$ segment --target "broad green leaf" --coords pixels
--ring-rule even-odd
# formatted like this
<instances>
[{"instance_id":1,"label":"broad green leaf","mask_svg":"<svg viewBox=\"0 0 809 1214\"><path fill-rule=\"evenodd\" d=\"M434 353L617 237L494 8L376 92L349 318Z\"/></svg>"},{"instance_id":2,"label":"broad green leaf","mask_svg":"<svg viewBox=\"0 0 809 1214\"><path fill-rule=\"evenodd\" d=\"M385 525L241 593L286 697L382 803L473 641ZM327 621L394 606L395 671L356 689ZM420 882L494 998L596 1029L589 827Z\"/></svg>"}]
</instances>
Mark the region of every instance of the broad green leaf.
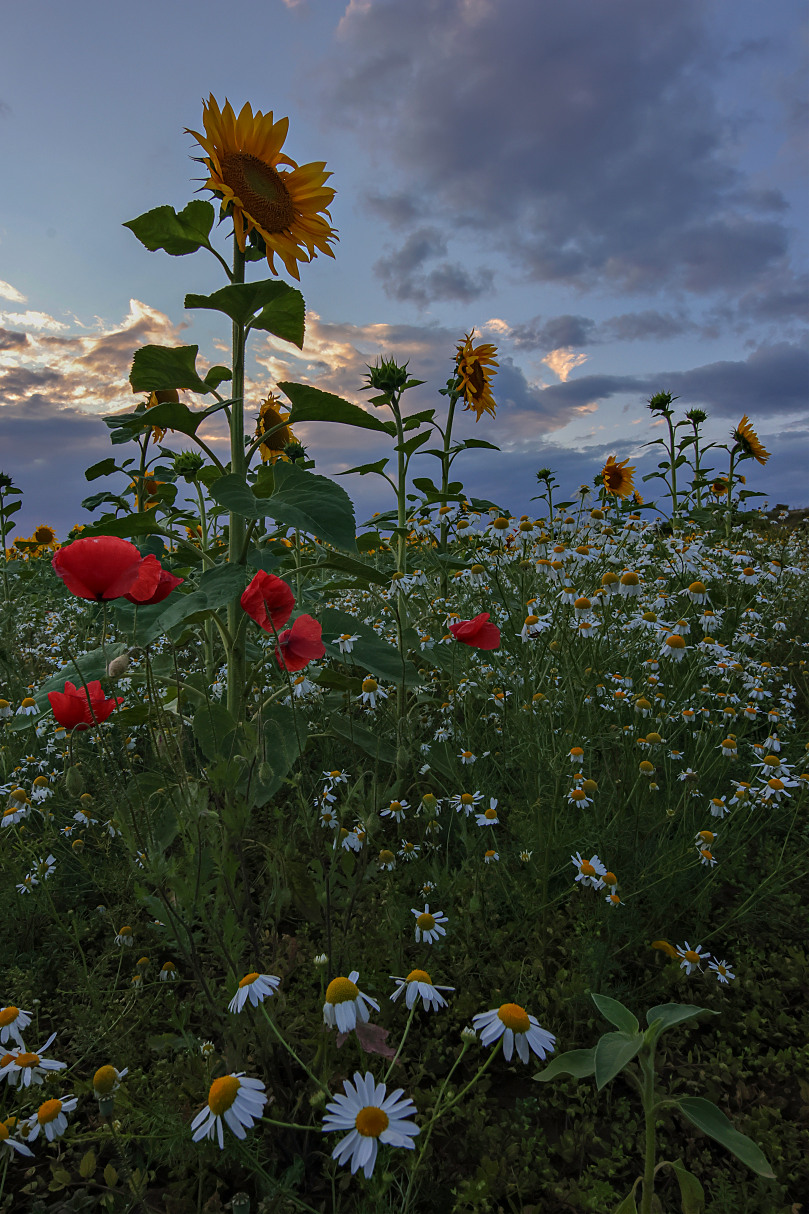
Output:
<instances>
[{"instance_id":1,"label":"broad green leaf","mask_svg":"<svg viewBox=\"0 0 809 1214\"><path fill-rule=\"evenodd\" d=\"M637 1214L637 1207L635 1199L635 1185L627 1196L615 1209L614 1214Z\"/></svg>"},{"instance_id":2,"label":"broad green leaf","mask_svg":"<svg viewBox=\"0 0 809 1214\"><path fill-rule=\"evenodd\" d=\"M108 663L127 650L128 644L116 642L88 652L69 661L39 687L34 696L38 704L48 709L47 693L51 691L64 691L65 682L70 681L78 688L82 688L82 677L87 684L105 676Z\"/></svg>"},{"instance_id":3,"label":"broad green leaf","mask_svg":"<svg viewBox=\"0 0 809 1214\"><path fill-rule=\"evenodd\" d=\"M192 411L183 402L164 402L136 415L140 424L138 429L145 429L156 427L181 433L192 437L205 417L205 411Z\"/></svg>"},{"instance_id":4,"label":"broad green leaf","mask_svg":"<svg viewBox=\"0 0 809 1214\"><path fill-rule=\"evenodd\" d=\"M655 1021L661 1021L661 1032L678 1024L704 1013L715 1015L720 1014L710 1009L702 1008L695 1005L679 1004L657 1005L646 1012L647 1025L651 1026Z\"/></svg>"},{"instance_id":5,"label":"broad green leaf","mask_svg":"<svg viewBox=\"0 0 809 1214\"><path fill-rule=\"evenodd\" d=\"M330 421L382 432L388 434L395 433L394 423L386 423L363 409L335 395L307 385L290 382L279 382L278 386L292 402L292 409L289 418L289 425L307 421Z\"/></svg>"},{"instance_id":6,"label":"broad green leaf","mask_svg":"<svg viewBox=\"0 0 809 1214\"><path fill-rule=\"evenodd\" d=\"M83 1154L79 1163L79 1173L82 1179L88 1180L94 1174L96 1167L96 1155L94 1150L90 1149Z\"/></svg>"},{"instance_id":7,"label":"broad green leaf","mask_svg":"<svg viewBox=\"0 0 809 1214\"><path fill-rule=\"evenodd\" d=\"M329 654L345 662L353 664L384 680L413 685L419 681L419 675L410 662L402 659L398 649L377 635L374 629L350 615L331 608L326 608L318 616L323 632L323 642ZM340 655L339 647L333 640L343 634L358 635L360 640L355 642L351 654Z\"/></svg>"},{"instance_id":8,"label":"broad green leaf","mask_svg":"<svg viewBox=\"0 0 809 1214\"><path fill-rule=\"evenodd\" d=\"M660 1168L669 1167L674 1171L677 1178L680 1190L682 1214L703 1214L705 1206L705 1198L704 1191L698 1179L684 1167L683 1160L679 1159L675 1161L661 1161L655 1169L655 1174Z\"/></svg>"},{"instance_id":9,"label":"broad green leaf","mask_svg":"<svg viewBox=\"0 0 809 1214\"><path fill-rule=\"evenodd\" d=\"M215 310L225 314L232 320L241 325L245 325L268 304L275 303L285 297L301 294L287 284L276 279L266 279L261 281L233 284L222 288L209 295L186 294L183 306L188 310L197 309Z\"/></svg>"},{"instance_id":10,"label":"broad green leaf","mask_svg":"<svg viewBox=\"0 0 809 1214\"><path fill-rule=\"evenodd\" d=\"M603 1034L595 1048L595 1073L596 1083L599 1090L614 1078L636 1055L643 1044L642 1034L631 1035L621 1031Z\"/></svg>"},{"instance_id":11,"label":"broad green leaf","mask_svg":"<svg viewBox=\"0 0 809 1214\"><path fill-rule=\"evenodd\" d=\"M133 537L154 534L168 535L164 525L160 520L156 519L154 509L128 514L116 519L110 518L102 519L91 527L87 527L82 533L81 538L103 535L122 537Z\"/></svg>"},{"instance_id":12,"label":"broad green leaf","mask_svg":"<svg viewBox=\"0 0 809 1214\"><path fill-rule=\"evenodd\" d=\"M421 445L431 437L430 431L427 431L416 435L409 439L394 447L395 452L401 451L408 457Z\"/></svg>"},{"instance_id":13,"label":"broad green leaf","mask_svg":"<svg viewBox=\"0 0 809 1214\"><path fill-rule=\"evenodd\" d=\"M199 708L194 715L193 730L198 743L206 759L230 758L235 733L237 726L236 722L225 706L216 701L210 701Z\"/></svg>"},{"instance_id":14,"label":"broad green leaf","mask_svg":"<svg viewBox=\"0 0 809 1214\"><path fill-rule=\"evenodd\" d=\"M737 1131L729 1120L716 1105L705 1099L697 1097L682 1097L676 1103L686 1118L695 1126L718 1141L757 1174L769 1178L774 1178L774 1173L769 1163L761 1150L753 1140Z\"/></svg>"},{"instance_id":15,"label":"broad green leaf","mask_svg":"<svg viewBox=\"0 0 809 1214\"><path fill-rule=\"evenodd\" d=\"M259 315L250 325L250 329L265 331L293 344L302 349L304 343L305 325L305 305L302 293L290 288L288 294L266 304Z\"/></svg>"},{"instance_id":16,"label":"broad green leaf","mask_svg":"<svg viewBox=\"0 0 809 1214\"><path fill-rule=\"evenodd\" d=\"M394 747L378 735L350 720L335 714L331 716L330 727L330 732L342 741L348 741L376 760L392 765L396 762L396 752Z\"/></svg>"},{"instance_id":17,"label":"broad green leaf","mask_svg":"<svg viewBox=\"0 0 809 1214\"><path fill-rule=\"evenodd\" d=\"M256 779L251 791L258 805L264 805L281 787L288 773L297 761L305 746L307 737L306 726L290 707L274 704L263 711L263 731L267 761L273 775L267 780Z\"/></svg>"},{"instance_id":18,"label":"broad green leaf","mask_svg":"<svg viewBox=\"0 0 809 1214\"><path fill-rule=\"evenodd\" d=\"M122 225L130 229L147 249L151 251L162 249L173 256L187 255L208 244L209 236L215 217L214 207L208 201L192 200L179 214L169 205L160 206Z\"/></svg>"},{"instance_id":19,"label":"broad green leaf","mask_svg":"<svg viewBox=\"0 0 809 1214\"><path fill-rule=\"evenodd\" d=\"M287 526L296 527L345 551L356 552L356 522L351 499L342 487L329 479L301 469L292 463L279 462L275 466L275 491L267 503L271 517Z\"/></svg>"},{"instance_id":20,"label":"broad green leaf","mask_svg":"<svg viewBox=\"0 0 809 1214\"><path fill-rule=\"evenodd\" d=\"M639 1023L636 1017L618 1001L609 997L592 993L591 997L597 1008L608 1021L624 1032L630 1035L638 1033Z\"/></svg>"},{"instance_id":21,"label":"broad green leaf","mask_svg":"<svg viewBox=\"0 0 809 1214\"><path fill-rule=\"evenodd\" d=\"M351 574L366 585L372 584L387 585L390 581L391 573L378 569L369 563L358 560L346 554L337 552L329 552L326 560L322 561L317 564L302 566L301 573L330 569L338 570Z\"/></svg>"},{"instance_id":22,"label":"broad green leaf","mask_svg":"<svg viewBox=\"0 0 809 1214\"><path fill-rule=\"evenodd\" d=\"M476 439L464 439L461 445L463 449L482 448L499 451L501 449L488 441Z\"/></svg>"},{"instance_id":23,"label":"broad green leaf","mask_svg":"<svg viewBox=\"0 0 809 1214\"><path fill-rule=\"evenodd\" d=\"M135 352L129 377L129 381L134 392L170 389L188 389L204 395L212 389L198 375L195 365L198 345L171 347L146 345Z\"/></svg>"},{"instance_id":24,"label":"broad green leaf","mask_svg":"<svg viewBox=\"0 0 809 1214\"><path fill-rule=\"evenodd\" d=\"M85 477L87 481L91 481L103 476L109 475L113 473L117 470L117 465L114 457L109 457L96 463L85 470Z\"/></svg>"},{"instance_id":25,"label":"broad green leaf","mask_svg":"<svg viewBox=\"0 0 809 1214\"><path fill-rule=\"evenodd\" d=\"M233 376L230 368L220 365L215 365L209 369L204 378L204 381L209 391L215 391L222 382L232 380Z\"/></svg>"},{"instance_id":26,"label":"broad green leaf","mask_svg":"<svg viewBox=\"0 0 809 1214\"><path fill-rule=\"evenodd\" d=\"M345 476L353 474L366 475L370 473L382 474L389 461L388 457L378 461L357 466L341 471L336 475Z\"/></svg>"},{"instance_id":27,"label":"broad green leaf","mask_svg":"<svg viewBox=\"0 0 809 1214\"><path fill-rule=\"evenodd\" d=\"M595 1049L580 1049L566 1052L554 1058L544 1070L533 1076L535 1080L546 1082L562 1074L568 1074L578 1079L587 1077L595 1073Z\"/></svg>"},{"instance_id":28,"label":"broad green leaf","mask_svg":"<svg viewBox=\"0 0 809 1214\"><path fill-rule=\"evenodd\" d=\"M148 644L157 637L163 635L202 612L209 612L224 606L243 592L249 575L243 566L224 564L207 571L201 576L198 589L184 594L175 591L165 602L164 609L153 615L150 608L139 610L137 618L137 642L141 645Z\"/></svg>"}]
</instances>

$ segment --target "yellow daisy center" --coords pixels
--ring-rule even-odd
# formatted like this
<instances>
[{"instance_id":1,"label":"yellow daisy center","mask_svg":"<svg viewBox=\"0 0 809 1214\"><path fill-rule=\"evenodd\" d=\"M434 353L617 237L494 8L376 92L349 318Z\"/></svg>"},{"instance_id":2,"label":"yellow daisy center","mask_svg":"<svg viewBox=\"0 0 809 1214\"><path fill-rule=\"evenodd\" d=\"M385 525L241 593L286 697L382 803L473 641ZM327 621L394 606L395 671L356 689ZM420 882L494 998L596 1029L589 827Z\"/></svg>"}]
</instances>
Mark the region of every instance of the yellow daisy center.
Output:
<instances>
[{"instance_id":1,"label":"yellow daisy center","mask_svg":"<svg viewBox=\"0 0 809 1214\"><path fill-rule=\"evenodd\" d=\"M580 872L586 876L591 876L595 875L595 868L591 863L587 861L583 861L580 866Z\"/></svg>"},{"instance_id":2,"label":"yellow daisy center","mask_svg":"<svg viewBox=\"0 0 809 1214\"><path fill-rule=\"evenodd\" d=\"M499 530L506 530L509 526L509 519L504 517L500 517L492 521L492 527Z\"/></svg>"},{"instance_id":3,"label":"yellow daisy center","mask_svg":"<svg viewBox=\"0 0 809 1214\"><path fill-rule=\"evenodd\" d=\"M416 921L417 925L421 930L426 931L432 930L436 926L436 921L433 915L428 912L423 912L418 916Z\"/></svg>"},{"instance_id":4,"label":"yellow daisy center","mask_svg":"<svg viewBox=\"0 0 809 1214\"><path fill-rule=\"evenodd\" d=\"M62 1111L62 1101L58 1099L50 1099L41 1104L37 1113L37 1120L41 1126L56 1119Z\"/></svg>"},{"instance_id":5,"label":"yellow daisy center","mask_svg":"<svg viewBox=\"0 0 809 1214\"><path fill-rule=\"evenodd\" d=\"M4 1142L9 1136L9 1132L7 1128L3 1122L0 1122L0 1142Z\"/></svg>"},{"instance_id":6,"label":"yellow daisy center","mask_svg":"<svg viewBox=\"0 0 809 1214\"><path fill-rule=\"evenodd\" d=\"M357 1114L355 1124L357 1132L364 1137L378 1138L387 1128L389 1124L389 1119L386 1113L380 1108L376 1106L365 1106Z\"/></svg>"},{"instance_id":7,"label":"yellow daisy center","mask_svg":"<svg viewBox=\"0 0 809 1214\"><path fill-rule=\"evenodd\" d=\"M372 678L368 678L362 681L362 691L368 693L374 692L379 688L376 680Z\"/></svg>"},{"instance_id":8,"label":"yellow daisy center","mask_svg":"<svg viewBox=\"0 0 809 1214\"><path fill-rule=\"evenodd\" d=\"M515 1032L520 1033L526 1033L530 1027L530 1022L529 1017L525 1010L520 1006L513 1003L501 1005L498 1011L498 1017L505 1026Z\"/></svg>"},{"instance_id":9,"label":"yellow daisy center","mask_svg":"<svg viewBox=\"0 0 809 1214\"><path fill-rule=\"evenodd\" d=\"M222 181L229 187L253 220L270 233L280 233L291 227L295 217L295 213L291 196L282 176L270 165L250 153L230 151L223 154L220 161Z\"/></svg>"},{"instance_id":10,"label":"yellow daisy center","mask_svg":"<svg viewBox=\"0 0 809 1214\"><path fill-rule=\"evenodd\" d=\"M214 1080L209 1090L208 1107L215 1116L220 1116L230 1109L234 1102L240 1086L240 1081L236 1076L228 1075Z\"/></svg>"},{"instance_id":11,"label":"yellow daisy center","mask_svg":"<svg viewBox=\"0 0 809 1214\"><path fill-rule=\"evenodd\" d=\"M239 989L253 984L259 976L258 972L251 972L238 982Z\"/></svg>"},{"instance_id":12,"label":"yellow daisy center","mask_svg":"<svg viewBox=\"0 0 809 1214\"><path fill-rule=\"evenodd\" d=\"M583 789L573 789L570 794L571 800L581 800L586 799L586 794Z\"/></svg>"},{"instance_id":13,"label":"yellow daisy center","mask_svg":"<svg viewBox=\"0 0 809 1214\"><path fill-rule=\"evenodd\" d=\"M474 796L471 794L465 793L462 794L460 799L462 805L469 805L474 803Z\"/></svg>"},{"instance_id":14,"label":"yellow daisy center","mask_svg":"<svg viewBox=\"0 0 809 1214\"><path fill-rule=\"evenodd\" d=\"M685 648L685 642L682 636L675 634L673 634L666 639L666 645L673 649L681 649Z\"/></svg>"},{"instance_id":15,"label":"yellow daisy center","mask_svg":"<svg viewBox=\"0 0 809 1214\"><path fill-rule=\"evenodd\" d=\"M777 756L773 755L766 755L762 761L765 765L772 767L776 767L780 765L780 761Z\"/></svg>"},{"instance_id":16,"label":"yellow daisy center","mask_svg":"<svg viewBox=\"0 0 809 1214\"><path fill-rule=\"evenodd\" d=\"M333 1005L354 1000L359 996L359 988L349 979L345 977L337 977L331 981L327 988L326 995L326 1002Z\"/></svg>"},{"instance_id":17,"label":"yellow daisy center","mask_svg":"<svg viewBox=\"0 0 809 1214\"><path fill-rule=\"evenodd\" d=\"M38 1054L31 1052L25 1052L17 1055L14 1061L19 1068L26 1068L38 1066L40 1062L40 1058Z\"/></svg>"},{"instance_id":18,"label":"yellow daisy center","mask_svg":"<svg viewBox=\"0 0 809 1214\"><path fill-rule=\"evenodd\" d=\"M0 1011L0 1028L6 1027L14 1021L19 1014L19 1009L14 1006L10 1006Z\"/></svg>"},{"instance_id":19,"label":"yellow daisy center","mask_svg":"<svg viewBox=\"0 0 809 1214\"><path fill-rule=\"evenodd\" d=\"M379 854L379 863L388 864L394 862L394 853L384 848Z\"/></svg>"},{"instance_id":20,"label":"yellow daisy center","mask_svg":"<svg viewBox=\"0 0 809 1214\"><path fill-rule=\"evenodd\" d=\"M491 807L484 811L484 815L487 819L491 820L497 818L497 810Z\"/></svg>"},{"instance_id":21,"label":"yellow daisy center","mask_svg":"<svg viewBox=\"0 0 809 1214\"><path fill-rule=\"evenodd\" d=\"M698 953L690 949L685 951L683 955L686 960L690 963L695 964L699 964L700 957Z\"/></svg>"},{"instance_id":22,"label":"yellow daisy center","mask_svg":"<svg viewBox=\"0 0 809 1214\"><path fill-rule=\"evenodd\" d=\"M775 791L783 790L785 786L781 780L776 778L773 778L768 781L768 786Z\"/></svg>"},{"instance_id":23,"label":"yellow daisy center","mask_svg":"<svg viewBox=\"0 0 809 1214\"><path fill-rule=\"evenodd\" d=\"M108 1095L113 1089L117 1080L117 1073L115 1068L110 1065L105 1065L98 1069L93 1078L93 1085L95 1092L101 1095Z\"/></svg>"},{"instance_id":24,"label":"yellow daisy center","mask_svg":"<svg viewBox=\"0 0 809 1214\"><path fill-rule=\"evenodd\" d=\"M405 981L408 982L423 982L431 985L431 978L427 972L419 969L415 969L408 974Z\"/></svg>"}]
</instances>

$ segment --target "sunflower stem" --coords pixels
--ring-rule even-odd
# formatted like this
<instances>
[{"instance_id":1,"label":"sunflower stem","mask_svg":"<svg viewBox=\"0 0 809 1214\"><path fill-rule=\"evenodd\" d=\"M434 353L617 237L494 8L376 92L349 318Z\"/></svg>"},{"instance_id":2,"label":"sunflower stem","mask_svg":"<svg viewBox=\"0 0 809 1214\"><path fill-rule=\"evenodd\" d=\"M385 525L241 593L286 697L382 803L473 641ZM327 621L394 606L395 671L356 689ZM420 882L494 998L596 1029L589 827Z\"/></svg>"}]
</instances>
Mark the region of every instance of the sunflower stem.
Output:
<instances>
[{"instance_id":1,"label":"sunflower stem","mask_svg":"<svg viewBox=\"0 0 809 1214\"><path fill-rule=\"evenodd\" d=\"M450 454L451 434L455 409L459 393L451 391L449 397L449 404L446 427L444 434L443 452L441 460L442 470L441 497L441 504L446 507L451 463ZM446 557L448 534L448 524L443 518L440 527L439 553L442 557ZM441 594L444 599L447 595L448 582L446 566L443 564L441 572Z\"/></svg>"},{"instance_id":2,"label":"sunflower stem","mask_svg":"<svg viewBox=\"0 0 809 1214\"><path fill-rule=\"evenodd\" d=\"M245 329L243 324L234 320L232 328L233 403L230 424L231 472L244 480L247 467L244 442L244 393ZM231 640L227 653L227 708L236 721L240 720L243 708L245 673L245 647L244 634L239 631L240 602L237 596L227 606L227 625ZM229 515L228 562L233 564L244 563L245 519L232 511ZM245 280L245 256L238 243L234 232L233 245L233 284L242 284Z\"/></svg>"}]
</instances>

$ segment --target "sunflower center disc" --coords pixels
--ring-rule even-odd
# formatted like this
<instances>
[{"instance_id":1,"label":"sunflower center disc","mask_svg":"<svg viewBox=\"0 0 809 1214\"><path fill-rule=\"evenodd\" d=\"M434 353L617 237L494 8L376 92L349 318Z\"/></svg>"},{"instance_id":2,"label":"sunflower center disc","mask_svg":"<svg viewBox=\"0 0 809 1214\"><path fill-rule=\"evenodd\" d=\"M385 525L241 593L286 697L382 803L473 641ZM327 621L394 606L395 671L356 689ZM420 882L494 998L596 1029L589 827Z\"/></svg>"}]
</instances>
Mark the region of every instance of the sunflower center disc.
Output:
<instances>
[{"instance_id":1,"label":"sunflower center disc","mask_svg":"<svg viewBox=\"0 0 809 1214\"><path fill-rule=\"evenodd\" d=\"M269 233L280 233L290 228L294 222L295 214L291 196L280 174L271 166L249 153L230 152L223 157L221 163L222 179L240 201L248 215L263 229Z\"/></svg>"}]
</instances>

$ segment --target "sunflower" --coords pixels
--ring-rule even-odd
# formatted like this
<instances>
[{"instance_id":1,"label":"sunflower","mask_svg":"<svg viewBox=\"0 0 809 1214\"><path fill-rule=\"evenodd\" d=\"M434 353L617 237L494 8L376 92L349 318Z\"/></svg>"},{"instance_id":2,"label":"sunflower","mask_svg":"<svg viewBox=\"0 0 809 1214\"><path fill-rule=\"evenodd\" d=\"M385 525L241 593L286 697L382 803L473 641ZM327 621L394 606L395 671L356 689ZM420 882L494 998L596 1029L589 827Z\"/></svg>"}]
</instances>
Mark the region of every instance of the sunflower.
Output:
<instances>
[{"instance_id":1,"label":"sunflower","mask_svg":"<svg viewBox=\"0 0 809 1214\"><path fill-rule=\"evenodd\" d=\"M145 402L146 409L152 408L160 404L167 403L179 403L179 395L176 389L166 389L151 392ZM155 426L151 430L153 441L159 442L165 437L166 429Z\"/></svg>"},{"instance_id":2,"label":"sunflower","mask_svg":"<svg viewBox=\"0 0 809 1214\"><path fill-rule=\"evenodd\" d=\"M262 403L254 435L258 438L270 431L265 441L260 444L259 451L263 462L275 463L279 458L286 458L283 451L289 444L298 442L287 423L290 411L281 404L280 399L274 393L270 393Z\"/></svg>"},{"instance_id":3,"label":"sunflower","mask_svg":"<svg viewBox=\"0 0 809 1214\"><path fill-rule=\"evenodd\" d=\"M731 436L741 449L744 455L751 456L757 460L761 465L765 465L770 455L763 446L751 425L746 415L744 415L737 428L733 431Z\"/></svg>"},{"instance_id":4,"label":"sunflower","mask_svg":"<svg viewBox=\"0 0 809 1214\"><path fill-rule=\"evenodd\" d=\"M485 343L475 347L472 343L474 328L456 348L456 378L460 380L460 393L465 402L465 410L475 410L478 422L485 411L495 416L496 404L491 394L491 381L496 372L490 369L498 366L495 356L497 352L495 345Z\"/></svg>"},{"instance_id":5,"label":"sunflower","mask_svg":"<svg viewBox=\"0 0 809 1214\"><path fill-rule=\"evenodd\" d=\"M47 548L55 551L59 546L54 529L48 525L38 525L31 538L43 549Z\"/></svg>"},{"instance_id":6,"label":"sunflower","mask_svg":"<svg viewBox=\"0 0 809 1214\"><path fill-rule=\"evenodd\" d=\"M278 255L290 275L299 280L298 261L309 262L320 252L334 257L328 243L337 239L328 209L336 192L323 184L329 176L322 161L300 166L281 152L288 130L288 118L274 120L272 111L264 115L246 103L237 117L229 102L221 109L212 94L203 107L204 136L187 128L207 154L202 160L210 174L205 186L221 199L223 215L231 214L238 248L244 253L247 235L255 231L263 240L270 269L275 274L274 255ZM290 171L278 172L279 165L288 166Z\"/></svg>"},{"instance_id":7,"label":"sunflower","mask_svg":"<svg viewBox=\"0 0 809 1214\"><path fill-rule=\"evenodd\" d=\"M623 499L636 492L633 480L635 470L635 466L628 466L628 459L617 464L614 456L610 456L602 470L601 476L605 490Z\"/></svg>"}]
</instances>

